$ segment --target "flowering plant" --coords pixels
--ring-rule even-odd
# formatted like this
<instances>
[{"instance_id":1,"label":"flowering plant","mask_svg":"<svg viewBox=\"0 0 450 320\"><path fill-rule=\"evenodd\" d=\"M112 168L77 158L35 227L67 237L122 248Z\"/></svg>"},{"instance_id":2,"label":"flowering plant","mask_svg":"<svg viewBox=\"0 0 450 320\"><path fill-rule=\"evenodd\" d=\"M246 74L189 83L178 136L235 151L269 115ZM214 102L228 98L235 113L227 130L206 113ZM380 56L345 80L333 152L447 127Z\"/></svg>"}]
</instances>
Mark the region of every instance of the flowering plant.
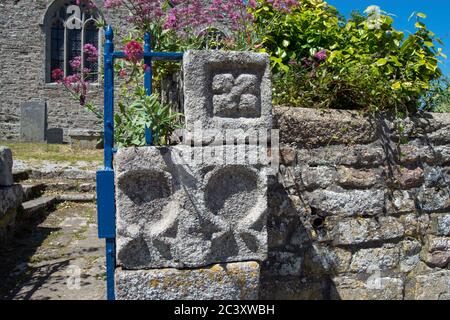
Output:
<instances>
[{"instance_id":1,"label":"flowering plant","mask_svg":"<svg viewBox=\"0 0 450 320\"><path fill-rule=\"evenodd\" d=\"M93 112L98 118L102 117L95 106L90 102L88 101L89 81L95 75L90 68L83 66L82 56L77 56L68 62L71 68L72 68L73 74L64 76L64 71L58 68L53 70L51 76L53 81L63 85L64 87L74 99L78 101L80 105ZM97 48L93 45L88 43L84 45L83 50L85 61L88 62L93 63L98 61L98 53Z\"/></svg>"}]
</instances>

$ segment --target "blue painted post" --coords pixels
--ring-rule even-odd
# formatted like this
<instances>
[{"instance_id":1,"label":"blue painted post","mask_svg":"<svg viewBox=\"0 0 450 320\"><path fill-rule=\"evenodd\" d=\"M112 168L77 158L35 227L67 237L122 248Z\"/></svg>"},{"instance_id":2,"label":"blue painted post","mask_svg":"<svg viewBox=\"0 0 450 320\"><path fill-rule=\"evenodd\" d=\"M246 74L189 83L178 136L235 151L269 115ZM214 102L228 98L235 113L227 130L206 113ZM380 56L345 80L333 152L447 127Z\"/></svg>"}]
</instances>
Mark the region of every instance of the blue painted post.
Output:
<instances>
[{"instance_id":1,"label":"blue painted post","mask_svg":"<svg viewBox=\"0 0 450 320\"><path fill-rule=\"evenodd\" d=\"M107 300L115 300L114 282L115 266L115 238L116 234L115 225L115 192L113 162L113 154L117 151L114 147L114 59L121 59L126 57L124 52L114 52L114 45L113 40L114 36L112 27L108 26L105 31L104 62L104 163L105 169L97 172L96 180L97 184L98 233L100 238L106 239ZM144 76L144 83L147 95L152 95L152 62L153 58L163 60L181 60L184 53L166 52L152 52L151 47L151 38L149 33L145 33L144 61L147 66ZM145 127L145 136L147 145L153 145L153 139L151 128Z\"/></svg>"},{"instance_id":2,"label":"blue painted post","mask_svg":"<svg viewBox=\"0 0 450 320\"><path fill-rule=\"evenodd\" d=\"M144 62L146 66L144 74L144 84L146 91L146 93L149 97L152 93L152 67L151 46L151 37L150 33L146 32L144 38Z\"/></svg>"},{"instance_id":3,"label":"blue painted post","mask_svg":"<svg viewBox=\"0 0 450 320\"><path fill-rule=\"evenodd\" d=\"M106 40L104 50L104 163L106 169L112 169L113 154L112 149L114 145L114 129L113 125L114 101L114 60L113 56L114 50L113 38L114 36L112 26L107 26L105 34Z\"/></svg>"},{"instance_id":4,"label":"blue painted post","mask_svg":"<svg viewBox=\"0 0 450 320\"><path fill-rule=\"evenodd\" d=\"M104 50L104 159L105 171L111 171L111 176L113 176L113 158L114 136L114 59L113 55L114 51L114 45L113 41L114 35L112 27L108 26L106 29L105 34L106 40ZM115 238L110 235L106 239L106 250L107 284L107 300L115 300L114 285L115 259ZM102 212L102 218L110 220L111 216L114 221L105 221L105 223L109 222L115 224L115 209L114 212ZM114 200L114 195L107 195L106 198L109 202ZM109 204L109 209L114 208L114 204ZM108 190L107 185L104 190Z\"/></svg>"},{"instance_id":5,"label":"blue painted post","mask_svg":"<svg viewBox=\"0 0 450 320\"><path fill-rule=\"evenodd\" d=\"M147 96L148 95L149 97L152 93L152 68L151 45L151 37L150 33L146 32L144 36L144 62L145 66L144 75L144 84ZM153 145L153 139L152 128L150 128L146 124L145 129L145 139L146 145Z\"/></svg>"}]
</instances>

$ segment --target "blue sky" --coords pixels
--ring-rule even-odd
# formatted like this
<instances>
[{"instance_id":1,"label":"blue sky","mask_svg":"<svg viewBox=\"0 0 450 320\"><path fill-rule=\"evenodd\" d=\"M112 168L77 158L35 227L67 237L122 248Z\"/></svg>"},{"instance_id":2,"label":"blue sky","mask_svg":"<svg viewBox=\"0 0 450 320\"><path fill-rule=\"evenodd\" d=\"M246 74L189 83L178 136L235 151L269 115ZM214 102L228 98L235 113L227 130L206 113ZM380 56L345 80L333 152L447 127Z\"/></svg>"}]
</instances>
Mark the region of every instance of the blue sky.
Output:
<instances>
[{"instance_id":1,"label":"blue sky","mask_svg":"<svg viewBox=\"0 0 450 320\"><path fill-rule=\"evenodd\" d=\"M370 5L376 5L380 6L382 10L395 15L393 18L395 19L394 27L406 32L414 32L414 20L408 21L408 19L414 11L426 13L427 17L424 22L430 30L436 33L436 35L444 41L443 52L448 56L447 60L442 58L444 64L440 64L440 68L444 71L445 74L450 75L450 0L327 0L328 3L334 6L343 14L347 17L355 9L362 11Z\"/></svg>"}]
</instances>

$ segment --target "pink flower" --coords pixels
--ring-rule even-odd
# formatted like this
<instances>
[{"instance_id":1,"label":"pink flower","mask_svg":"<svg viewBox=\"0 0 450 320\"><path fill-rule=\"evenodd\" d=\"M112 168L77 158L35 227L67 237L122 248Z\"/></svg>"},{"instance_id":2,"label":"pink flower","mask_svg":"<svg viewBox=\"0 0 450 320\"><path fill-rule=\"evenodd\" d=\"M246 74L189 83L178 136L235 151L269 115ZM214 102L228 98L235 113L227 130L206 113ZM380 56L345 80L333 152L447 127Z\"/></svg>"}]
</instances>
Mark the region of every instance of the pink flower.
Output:
<instances>
[{"instance_id":1,"label":"pink flower","mask_svg":"<svg viewBox=\"0 0 450 320\"><path fill-rule=\"evenodd\" d=\"M327 54L325 50L322 50L318 52L314 55L314 58L320 62L322 62L326 60L327 58Z\"/></svg>"},{"instance_id":2,"label":"pink flower","mask_svg":"<svg viewBox=\"0 0 450 320\"><path fill-rule=\"evenodd\" d=\"M123 69L122 68L119 72L119 77L121 78L125 78L126 76L126 71Z\"/></svg>"},{"instance_id":3,"label":"pink flower","mask_svg":"<svg viewBox=\"0 0 450 320\"><path fill-rule=\"evenodd\" d=\"M84 45L83 50L85 57L88 62L97 62L98 60L98 52L97 48L93 45L88 43Z\"/></svg>"},{"instance_id":4,"label":"pink flower","mask_svg":"<svg viewBox=\"0 0 450 320\"><path fill-rule=\"evenodd\" d=\"M128 42L125 47L124 52L126 56L127 60L132 61L130 62L136 63L143 58L143 49L140 43L136 41L132 40L133 41Z\"/></svg>"},{"instance_id":5,"label":"pink flower","mask_svg":"<svg viewBox=\"0 0 450 320\"><path fill-rule=\"evenodd\" d=\"M74 57L72 60L69 61L70 66L75 70L79 69L81 66L81 57L79 56Z\"/></svg>"},{"instance_id":6,"label":"pink flower","mask_svg":"<svg viewBox=\"0 0 450 320\"><path fill-rule=\"evenodd\" d=\"M52 71L51 77L53 81L61 82L64 76L64 71L58 68Z\"/></svg>"},{"instance_id":7,"label":"pink flower","mask_svg":"<svg viewBox=\"0 0 450 320\"><path fill-rule=\"evenodd\" d=\"M124 4L122 0L104 0L104 6L106 9L110 9L114 8L119 7Z\"/></svg>"}]
</instances>

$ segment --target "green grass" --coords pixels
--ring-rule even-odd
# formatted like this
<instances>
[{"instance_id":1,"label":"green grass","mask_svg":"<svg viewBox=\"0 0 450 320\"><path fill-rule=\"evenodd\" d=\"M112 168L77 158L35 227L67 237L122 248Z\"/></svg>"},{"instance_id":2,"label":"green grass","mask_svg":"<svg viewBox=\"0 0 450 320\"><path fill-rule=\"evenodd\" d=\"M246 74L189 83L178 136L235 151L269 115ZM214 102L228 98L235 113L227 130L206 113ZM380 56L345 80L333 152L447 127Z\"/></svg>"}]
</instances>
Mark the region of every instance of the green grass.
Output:
<instances>
[{"instance_id":1,"label":"green grass","mask_svg":"<svg viewBox=\"0 0 450 320\"><path fill-rule=\"evenodd\" d=\"M14 159L27 160L36 160L40 161L45 160L59 162L67 161L73 163L77 161L102 161L103 157L103 150L74 150L68 145L60 145L41 143L28 143L22 142L0 141L0 146L7 146L12 150Z\"/></svg>"}]
</instances>

